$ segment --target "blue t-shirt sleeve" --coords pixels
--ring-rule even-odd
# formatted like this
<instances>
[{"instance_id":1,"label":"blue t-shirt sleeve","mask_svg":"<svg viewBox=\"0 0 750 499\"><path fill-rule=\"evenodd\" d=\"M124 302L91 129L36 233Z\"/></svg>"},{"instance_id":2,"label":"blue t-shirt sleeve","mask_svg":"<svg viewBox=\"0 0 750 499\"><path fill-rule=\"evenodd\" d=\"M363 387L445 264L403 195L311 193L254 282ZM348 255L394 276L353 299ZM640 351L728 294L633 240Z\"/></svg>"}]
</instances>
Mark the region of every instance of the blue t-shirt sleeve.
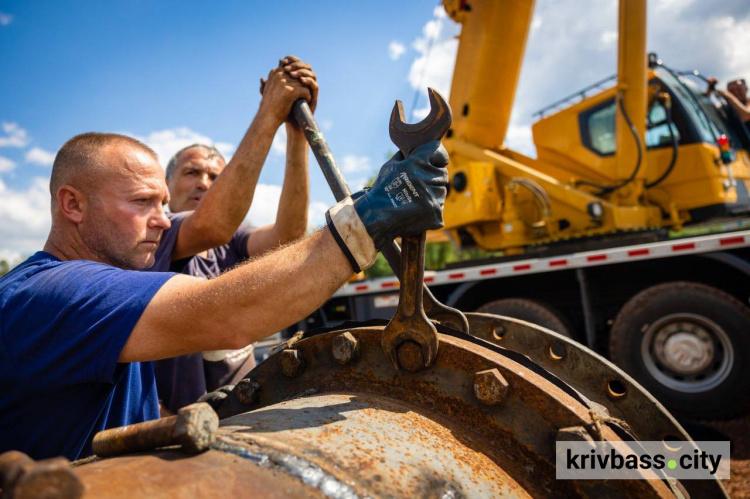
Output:
<instances>
[{"instance_id":1,"label":"blue t-shirt sleeve","mask_svg":"<svg viewBox=\"0 0 750 499\"><path fill-rule=\"evenodd\" d=\"M124 345L149 302L160 288L174 274L128 271L89 261L69 261L48 267L28 277L10 296L2 315L1 331L14 375L27 386L69 386L77 383L114 382L117 374L117 360Z\"/></svg>"}]
</instances>

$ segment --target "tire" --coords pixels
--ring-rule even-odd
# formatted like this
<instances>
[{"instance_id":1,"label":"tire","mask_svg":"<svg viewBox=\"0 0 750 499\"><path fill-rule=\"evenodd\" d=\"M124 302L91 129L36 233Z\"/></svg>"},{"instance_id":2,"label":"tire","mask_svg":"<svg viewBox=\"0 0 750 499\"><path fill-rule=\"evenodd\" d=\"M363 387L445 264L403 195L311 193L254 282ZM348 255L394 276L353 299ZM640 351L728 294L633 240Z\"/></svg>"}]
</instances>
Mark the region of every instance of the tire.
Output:
<instances>
[{"instance_id":1,"label":"tire","mask_svg":"<svg viewBox=\"0 0 750 499\"><path fill-rule=\"evenodd\" d=\"M551 330L569 338L573 338L572 330L568 322L562 314L553 307L545 303L534 300L522 298L506 298L486 303L476 310L478 312L505 316L526 321L543 327Z\"/></svg>"},{"instance_id":2,"label":"tire","mask_svg":"<svg viewBox=\"0 0 750 499\"><path fill-rule=\"evenodd\" d=\"M750 359L750 310L733 296L710 286L688 282L672 282L651 287L635 295L621 309L612 326L609 345L612 360L638 381L675 415L693 419L726 419L746 413L750 407L750 380L746 368Z\"/></svg>"}]
</instances>

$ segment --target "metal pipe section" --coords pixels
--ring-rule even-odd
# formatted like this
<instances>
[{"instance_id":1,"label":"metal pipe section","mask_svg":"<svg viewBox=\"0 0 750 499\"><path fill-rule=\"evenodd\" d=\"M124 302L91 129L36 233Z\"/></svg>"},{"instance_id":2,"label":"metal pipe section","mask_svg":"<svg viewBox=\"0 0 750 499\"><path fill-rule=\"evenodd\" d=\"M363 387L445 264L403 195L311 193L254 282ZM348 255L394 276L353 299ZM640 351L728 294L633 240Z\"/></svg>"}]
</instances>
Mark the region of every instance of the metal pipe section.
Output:
<instances>
[{"instance_id":1,"label":"metal pipe section","mask_svg":"<svg viewBox=\"0 0 750 499\"><path fill-rule=\"evenodd\" d=\"M629 178L638 166L639 161L645 161L644 149L645 139L647 96L646 9L646 0L620 0L619 6L618 51L618 79L617 83L618 99L622 99L623 107L617 106L615 126L617 169L617 179L621 180ZM618 204L632 206L638 205L640 196L643 192L646 172L645 164L640 166L628 189L621 189ZM624 115L623 109L634 126L640 139L640 145L636 141Z\"/></svg>"}]
</instances>

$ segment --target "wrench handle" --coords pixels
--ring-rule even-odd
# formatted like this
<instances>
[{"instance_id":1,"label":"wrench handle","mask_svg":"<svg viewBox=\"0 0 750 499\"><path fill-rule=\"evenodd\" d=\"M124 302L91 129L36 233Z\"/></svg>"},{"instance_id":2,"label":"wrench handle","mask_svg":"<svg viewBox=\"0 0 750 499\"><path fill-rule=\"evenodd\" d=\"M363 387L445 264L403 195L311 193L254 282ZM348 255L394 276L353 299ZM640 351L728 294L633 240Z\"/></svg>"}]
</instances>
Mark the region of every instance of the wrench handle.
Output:
<instances>
[{"instance_id":1,"label":"wrench handle","mask_svg":"<svg viewBox=\"0 0 750 499\"><path fill-rule=\"evenodd\" d=\"M316 158L337 202L341 201L352 194L335 160L332 152L323 134L319 128L314 118L311 110L307 102L303 99L299 99L293 104L292 112L303 132Z\"/></svg>"},{"instance_id":2,"label":"wrench handle","mask_svg":"<svg viewBox=\"0 0 750 499\"><path fill-rule=\"evenodd\" d=\"M426 232L415 236L406 236L402 237L400 278L401 286L401 290L398 311L407 316L413 316L417 310L422 310L423 306L423 294L422 290L424 275L424 262L425 254Z\"/></svg>"}]
</instances>

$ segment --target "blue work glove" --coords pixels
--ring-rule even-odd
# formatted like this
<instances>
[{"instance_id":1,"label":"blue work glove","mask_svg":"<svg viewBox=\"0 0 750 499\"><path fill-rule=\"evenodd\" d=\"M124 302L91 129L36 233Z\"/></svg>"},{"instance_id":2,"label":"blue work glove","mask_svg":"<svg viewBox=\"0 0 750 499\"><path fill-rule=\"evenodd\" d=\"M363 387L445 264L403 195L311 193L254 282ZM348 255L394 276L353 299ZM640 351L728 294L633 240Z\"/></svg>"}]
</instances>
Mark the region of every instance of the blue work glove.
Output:
<instances>
[{"instance_id":1,"label":"blue work glove","mask_svg":"<svg viewBox=\"0 0 750 499\"><path fill-rule=\"evenodd\" d=\"M443 227L442 211L447 192L448 178L447 168L448 155L438 140L417 147L405 160L401 152L396 153L381 169L372 187L359 192L332 207L326 215L329 228L349 260L355 273L371 266L377 255L377 251L389 244L397 237L417 234Z\"/></svg>"}]
</instances>

